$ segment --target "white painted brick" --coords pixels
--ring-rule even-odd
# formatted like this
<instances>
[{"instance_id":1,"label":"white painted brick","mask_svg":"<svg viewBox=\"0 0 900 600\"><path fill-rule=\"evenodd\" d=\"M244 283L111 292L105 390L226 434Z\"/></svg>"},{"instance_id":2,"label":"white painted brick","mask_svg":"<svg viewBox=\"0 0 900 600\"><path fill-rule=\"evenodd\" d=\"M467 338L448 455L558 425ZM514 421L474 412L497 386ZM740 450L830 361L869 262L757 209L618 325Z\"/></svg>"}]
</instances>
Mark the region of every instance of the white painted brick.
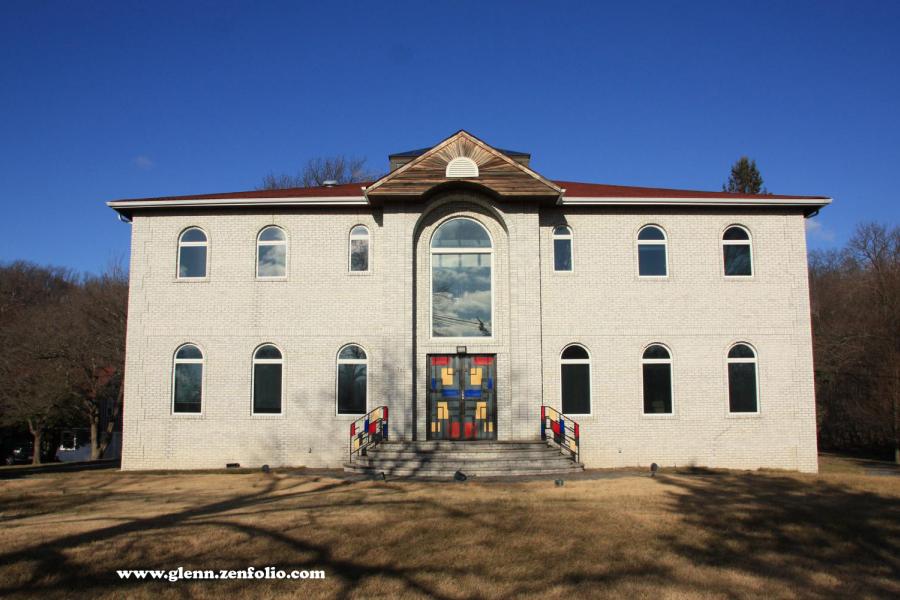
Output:
<instances>
[{"instance_id":1,"label":"white painted brick","mask_svg":"<svg viewBox=\"0 0 900 600\"><path fill-rule=\"evenodd\" d=\"M347 458L349 416L335 415L335 357L340 346L360 343L369 353L369 406L389 405L392 437L413 437L412 404L416 402L419 440L425 437L426 354L455 351L456 344L429 340L429 240L435 221L451 214L472 215L488 228L494 240L495 298L494 339L467 341L468 351L498 354L498 430L500 439L537 439L541 402L559 407L559 354L564 345L578 341L590 350L592 361L592 415L580 418L584 461L587 467L645 466L651 464L746 468L767 467L813 471L817 469L813 378L804 221L800 213L770 209L709 209L539 208L535 201L497 202L469 193L452 193L427 201L389 201L384 209L301 209L177 212L158 212L134 217L128 333L123 465L125 469L223 467L226 463L337 467ZM750 417L728 416L725 351L735 341L749 341L758 351L761 413ZM278 344L285 357L285 408L282 416L251 416L251 354L263 341ZM651 341L665 343L673 352L675 415L665 418L642 416L640 354ZM171 414L172 352L185 341L198 344L206 355L203 414L198 417ZM255 280L255 238L268 223L282 226L289 235L287 281ZM206 281L177 281L175 275L177 237L187 226L202 226L209 236L210 275ZM670 276L661 282L637 278L636 232L646 223L656 223L667 231ZM746 226L753 236L753 278L727 281L722 274L720 237L725 227L736 222ZM347 271L349 230L361 222L371 231L371 273L353 274ZM574 231L574 273L552 272L552 227L566 221Z\"/></svg>"}]
</instances>

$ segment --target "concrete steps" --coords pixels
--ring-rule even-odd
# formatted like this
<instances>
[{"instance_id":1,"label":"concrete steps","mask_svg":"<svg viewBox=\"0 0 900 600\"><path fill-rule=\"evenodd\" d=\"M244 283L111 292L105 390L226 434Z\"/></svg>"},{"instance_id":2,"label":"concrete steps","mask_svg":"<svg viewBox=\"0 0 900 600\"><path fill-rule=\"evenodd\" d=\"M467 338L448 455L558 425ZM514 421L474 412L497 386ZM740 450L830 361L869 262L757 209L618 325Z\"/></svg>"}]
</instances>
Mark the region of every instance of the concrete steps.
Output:
<instances>
[{"instance_id":1,"label":"concrete steps","mask_svg":"<svg viewBox=\"0 0 900 600\"><path fill-rule=\"evenodd\" d=\"M344 464L346 472L397 477L452 478L458 470L470 477L530 476L548 474L562 474L583 471L583 465L577 463L567 454L543 441L525 442L472 441L466 442L431 441L418 442L402 441L381 444L369 450L366 456L354 456L351 462Z\"/></svg>"}]
</instances>

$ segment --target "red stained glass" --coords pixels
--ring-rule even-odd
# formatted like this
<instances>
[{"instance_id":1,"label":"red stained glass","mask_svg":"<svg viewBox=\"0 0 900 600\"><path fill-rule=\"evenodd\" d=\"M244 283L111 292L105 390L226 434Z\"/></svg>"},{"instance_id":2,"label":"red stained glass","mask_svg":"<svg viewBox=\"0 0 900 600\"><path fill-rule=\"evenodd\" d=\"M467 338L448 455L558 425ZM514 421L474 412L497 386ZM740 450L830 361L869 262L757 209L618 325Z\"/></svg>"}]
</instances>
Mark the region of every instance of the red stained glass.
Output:
<instances>
[{"instance_id":1,"label":"red stained glass","mask_svg":"<svg viewBox=\"0 0 900 600\"><path fill-rule=\"evenodd\" d=\"M474 359L474 365L488 365L493 364L494 357L490 356L475 356Z\"/></svg>"},{"instance_id":2,"label":"red stained glass","mask_svg":"<svg viewBox=\"0 0 900 600\"><path fill-rule=\"evenodd\" d=\"M435 366L445 366L449 365L449 357L445 356L435 356L431 358L431 364Z\"/></svg>"}]
</instances>

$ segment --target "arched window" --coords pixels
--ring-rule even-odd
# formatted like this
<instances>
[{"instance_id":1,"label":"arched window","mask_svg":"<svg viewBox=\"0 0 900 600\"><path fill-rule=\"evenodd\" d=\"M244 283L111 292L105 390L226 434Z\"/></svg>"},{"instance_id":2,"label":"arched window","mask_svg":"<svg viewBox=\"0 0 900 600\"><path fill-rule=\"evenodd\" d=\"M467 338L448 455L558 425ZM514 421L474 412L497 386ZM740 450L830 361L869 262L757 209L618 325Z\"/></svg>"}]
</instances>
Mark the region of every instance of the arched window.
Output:
<instances>
[{"instance_id":1,"label":"arched window","mask_svg":"<svg viewBox=\"0 0 900 600\"><path fill-rule=\"evenodd\" d=\"M174 356L173 373L173 413L196 414L201 413L202 403L203 372L204 358L200 349L192 344L186 344L178 348Z\"/></svg>"},{"instance_id":2,"label":"arched window","mask_svg":"<svg viewBox=\"0 0 900 600\"><path fill-rule=\"evenodd\" d=\"M192 227L182 232L179 238L179 246L177 272L179 278L205 278L207 273L207 247L208 243L206 234L200 228Z\"/></svg>"},{"instance_id":3,"label":"arched window","mask_svg":"<svg viewBox=\"0 0 900 600\"><path fill-rule=\"evenodd\" d=\"M490 337L492 332L492 242L486 229L472 218L455 218L445 222L436 229L431 242L432 296L432 337Z\"/></svg>"},{"instance_id":4,"label":"arched window","mask_svg":"<svg viewBox=\"0 0 900 600\"><path fill-rule=\"evenodd\" d=\"M729 351L727 356L729 391L729 412L734 413L759 413L758 394L757 360L755 351L747 344L740 343L733 346Z\"/></svg>"},{"instance_id":5,"label":"arched window","mask_svg":"<svg viewBox=\"0 0 900 600\"><path fill-rule=\"evenodd\" d=\"M253 414L280 414L282 410L283 370L283 359L281 351L273 345L267 344L258 348L253 354L253 395L252 410Z\"/></svg>"},{"instance_id":6,"label":"arched window","mask_svg":"<svg viewBox=\"0 0 900 600\"><path fill-rule=\"evenodd\" d=\"M724 232L722 241L725 277L743 277L752 275L752 260L751 239L748 231L740 226L731 226Z\"/></svg>"},{"instance_id":7,"label":"arched window","mask_svg":"<svg viewBox=\"0 0 900 600\"><path fill-rule=\"evenodd\" d=\"M662 229L656 226L649 225L641 229L638 235L638 247L639 275L643 277L667 277L667 238Z\"/></svg>"},{"instance_id":8,"label":"arched window","mask_svg":"<svg viewBox=\"0 0 900 600\"><path fill-rule=\"evenodd\" d=\"M257 240L257 277L262 279L267 278L282 278L286 276L287 241L285 232L277 226L268 226L260 231Z\"/></svg>"},{"instance_id":9,"label":"arched window","mask_svg":"<svg viewBox=\"0 0 900 600\"><path fill-rule=\"evenodd\" d=\"M563 350L560 360L561 370L561 404L563 413L573 415L583 414L587 415L591 413L591 398L590 359L588 351L580 345L570 345Z\"/></svg>"},{"instance_id":10,"label":"arched window","mask_svg":"<svg viewBox=\"0 0 900 600\"><path fill-rule=\"evenodd\" d=\"M573 271L573 238L571 229L567 226L556 226L553 231L554 267L554 271Z\"/></svg>"},{"instance_id":11,"label":"arched window","mask_svg":"<svg viewBox=\"0 0 900 600\"><path fill-rule=\"evenodd\" d=\"M364 225L357 225L351 229L349 240L350 271L359 272L364 272L369 270L369 231Z\"/></svg>"},{"instance_id":12,"label":"arched window","mask_svg":"<svg viewBox=\"0 0 900 600\"><path fill-rule=\"evenodd\" d=\"M644 414L673 414L672 363L671 356L667 348L657 343L646 348L642 357L643 393L643 408Z\"/></svg>"},{"instance_id":13,"label":"arched window","mask_svg":"<svg viewBox=\"0 0 900 600\"><path fill-rule=\"evenodd\" d=\"M467 157L458 157L451 160L447 165L445 174L447 178L477 178L479 175L479 169L476 163L471 159Z\"/></svg>"},{"instance_id":14,"label":"arched window","mask_svg":"<svg viewBox=\"0 0 900 600\"><path fill-rule=\"evenodd\" d=\"M339 351L337 361L337 414L365 414L367 410L367 356L364 350L356 345L347 345Z\"/></svg>"}]
</instances>

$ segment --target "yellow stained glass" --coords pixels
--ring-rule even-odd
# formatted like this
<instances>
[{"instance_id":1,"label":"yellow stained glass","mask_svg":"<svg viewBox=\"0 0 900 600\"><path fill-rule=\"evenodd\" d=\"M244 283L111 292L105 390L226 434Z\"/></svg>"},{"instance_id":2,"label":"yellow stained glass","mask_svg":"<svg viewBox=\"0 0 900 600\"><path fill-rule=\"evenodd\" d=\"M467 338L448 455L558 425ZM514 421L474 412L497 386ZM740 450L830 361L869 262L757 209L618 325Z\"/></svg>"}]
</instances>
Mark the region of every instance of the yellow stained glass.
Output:
<instances>
[{"instance_id":1,"label":"yellow stained glass","mask_svg":"<svg viewBox=\"0 0 900 600\"><path fill-rule=\"evenodd\" d=\"M474 367L470 369L470 385L473 387L480 387L482 384L482 368L476 368Z\"/></svg>"},{"instance_id":2,"label":"yellow stained glass","mask_svg":"<svg viewBox=\"0 0 900 600\"><path fill-rule=\"evenodd\" d=\"M454 383L454 368L441 368L441 377L443 386L452 386Z\"/></svg>"},{"instance_id":3,"label":"yellow stained glass","mask_svg":"<svg viewBox=\"0 0 900 600\"><path fill-rule=\"evenodd\" d=\"M441 420L445 420L449 418L448 405L446 402L438 402L437 407L437 419Z\"/></svg>"}]
</instances>

